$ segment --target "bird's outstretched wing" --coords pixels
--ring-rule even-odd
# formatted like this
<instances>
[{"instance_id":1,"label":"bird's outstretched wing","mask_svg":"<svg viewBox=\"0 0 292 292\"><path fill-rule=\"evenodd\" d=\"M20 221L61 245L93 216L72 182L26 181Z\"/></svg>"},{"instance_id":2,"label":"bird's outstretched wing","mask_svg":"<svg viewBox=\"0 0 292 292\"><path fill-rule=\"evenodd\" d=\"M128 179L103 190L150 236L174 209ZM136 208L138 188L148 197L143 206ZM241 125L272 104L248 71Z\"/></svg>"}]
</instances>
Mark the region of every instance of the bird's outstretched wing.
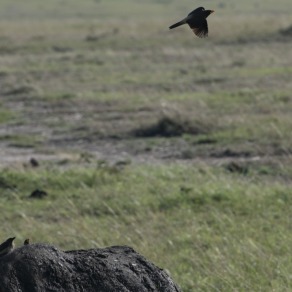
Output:
<instances>
[{"instance_id":1,"label":"bird's outstretched wing","mask_svg":"<svg viewBox=\"0 0 292 292\"><path fill-rule=\"evenodd\" d=\"M198 19L190 19L188 22L188 24L192 30L198 37L203 38L208 36L208 27L207 20L204 18L200 18Z\"/></svg>"}]
</instances>

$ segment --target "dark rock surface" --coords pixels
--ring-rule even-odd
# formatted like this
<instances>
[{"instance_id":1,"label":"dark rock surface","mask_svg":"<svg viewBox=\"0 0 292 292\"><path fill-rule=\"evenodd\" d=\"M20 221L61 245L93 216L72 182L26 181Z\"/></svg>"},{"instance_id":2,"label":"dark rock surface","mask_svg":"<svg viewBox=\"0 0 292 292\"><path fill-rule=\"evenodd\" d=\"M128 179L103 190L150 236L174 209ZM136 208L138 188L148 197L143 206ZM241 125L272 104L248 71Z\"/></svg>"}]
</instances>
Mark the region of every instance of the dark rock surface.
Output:
<instances>
[{"instance_id":1,"label":"dark rock surface","mask_svg":"<svg viewBox=\"0 0 292 292\"><path fill-rule=\"evenodd\" d=\"M0 257L0 291L10 292L19 291L25 291L29 292L40 291L80 291L111 292L145 292L143 291L179 292L180 290L166 273L148 261L142 256L129 247L125 246L115 246L102 249L76 250L63 252L53 246L42 244L32 244L19 247L12 252L4 256Z\"/></svg>"}]
</instances>

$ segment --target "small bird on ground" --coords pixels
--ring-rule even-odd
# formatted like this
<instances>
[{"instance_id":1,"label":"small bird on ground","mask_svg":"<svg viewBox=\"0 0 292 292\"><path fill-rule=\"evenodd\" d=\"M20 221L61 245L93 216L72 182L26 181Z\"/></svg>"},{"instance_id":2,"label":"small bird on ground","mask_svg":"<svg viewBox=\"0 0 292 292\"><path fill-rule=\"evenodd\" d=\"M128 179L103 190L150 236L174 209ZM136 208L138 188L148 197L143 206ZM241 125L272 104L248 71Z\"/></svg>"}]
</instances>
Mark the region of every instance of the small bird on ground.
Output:
<instances>
[{"instance_id":1,"label":"small bird on ground","mask_svg":"<svg viewBox=\"0 0 292 292\"><path fill-rule=\"evenodd\" d=\"M15 238L16 237L11 237L13 238L10 238L3 242L0 246L0 257L5 255L9 253L13 250L14 246L14 242L13 242Z\"/></svg>"},{"instance_id":2,"label":"small bird on ground","mask_svg":"<svg viewBox=\"0 0 292 292\"><path fill-rule=\"evenodd\" d=\"M25 245L29 245L30 243L30 239L28 238L29 239L25 239L24 244Z\"/></svg>"},{"instance_id":3,"label":"small bird on ground","mask_svg":"<svg viewBox=\"0 0 292 292\"><path fill-rule=\"evenodd\" d=\"M188 24L192 30L195 34L196 35L201 38L209 36L208 35L208 24L206 19L210 14L214 13L214 10L207 10L206 11L204 7L199 7L188 14L188 16L182 20L170 26L169 29L172 29L184 24Z\"/></svg>"}]
</instances>

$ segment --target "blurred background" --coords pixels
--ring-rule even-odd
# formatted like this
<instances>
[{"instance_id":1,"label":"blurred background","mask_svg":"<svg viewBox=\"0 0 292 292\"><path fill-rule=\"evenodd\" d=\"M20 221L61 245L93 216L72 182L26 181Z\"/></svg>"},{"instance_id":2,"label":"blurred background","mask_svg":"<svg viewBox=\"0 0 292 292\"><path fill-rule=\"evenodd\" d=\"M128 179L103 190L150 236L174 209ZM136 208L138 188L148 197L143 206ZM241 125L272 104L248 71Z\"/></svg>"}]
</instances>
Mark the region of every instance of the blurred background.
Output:
<instances>
[{"instance_id":1,"label":"blurred background","mask_svg":"<svg viewBox=\"0 0 292 292\"><path fill-rule=\"evenodd\" d=\"M190 0L86 0L82 1L72 0L1 0L0 5L0 197L1 240L15 235L18 246L29 236L32 242L47 242L65 249L89 248L123 244L130 245L162 268L167 269L184 291L288 291L291 286L291 264L287 255L291 254L291 212L292 90L292 2L287 0L206 1ZM171 31L167 28L199 6L216 11L208 18L209 38L197 38L186 24Z\"/></svg>"}]
</instances>

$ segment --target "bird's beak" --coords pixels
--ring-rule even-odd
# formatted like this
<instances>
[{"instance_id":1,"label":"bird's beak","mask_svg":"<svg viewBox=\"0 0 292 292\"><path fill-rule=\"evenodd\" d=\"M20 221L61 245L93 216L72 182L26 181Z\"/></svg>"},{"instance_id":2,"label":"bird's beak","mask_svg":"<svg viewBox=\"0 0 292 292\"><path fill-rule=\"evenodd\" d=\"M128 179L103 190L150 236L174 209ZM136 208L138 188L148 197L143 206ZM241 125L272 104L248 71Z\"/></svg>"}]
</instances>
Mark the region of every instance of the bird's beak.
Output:
<instances>
[{"instance_id":1,"label":"bird's beak","mask_svg":"<svg viewBox=\"0 0 292 292\"><path fill-rule=\"evenodd\" d=\"M214 13L215 11L214 10L210 10L210 14Z\"/></svg>"}]
</instances>

